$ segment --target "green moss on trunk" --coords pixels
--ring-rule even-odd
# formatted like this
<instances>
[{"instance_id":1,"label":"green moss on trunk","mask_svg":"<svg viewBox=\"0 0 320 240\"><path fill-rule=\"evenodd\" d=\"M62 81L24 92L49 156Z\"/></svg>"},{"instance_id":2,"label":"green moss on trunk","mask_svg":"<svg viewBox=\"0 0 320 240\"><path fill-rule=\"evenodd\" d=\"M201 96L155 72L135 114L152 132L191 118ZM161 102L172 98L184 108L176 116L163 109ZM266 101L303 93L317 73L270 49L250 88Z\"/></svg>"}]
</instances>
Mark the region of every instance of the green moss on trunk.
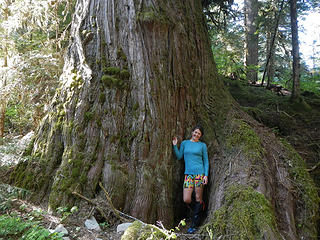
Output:
<instances>
[{"instance_id":1,"label":"green moss on trunk","mask_svg":"<svg viewBox=\"0 0 320 240\"><path fill-rule=\"evenodd\" d=\"M91 161L85 161L85 157L90 160L95 157L84 156L86 155L76 150L76 148L71 148L70 150L66 149L63 162L59 170L52 187L49 199L49 204L51 209L56 209L59 205L63 204L65 206L72 207L74 203L69 196L72 196L72 192L75 191L79 193L82 193L87 182L87 175L91 165Z\"/></svg>"},{"instance_id":2,"label":"green moss on trunk","mask_svg":"<svg viewBox=\"0 0 320 240\"><path fill-rule=\"evenodd\" d=\"M10 176L9 182L13 183L13 184L22 188L34 191L40 191L47 182L50 178L47 174L47 168L48 164L42 159L40 157L32 156L30 158L29 156L29 161L20 162L14 169ZM44 193L39 193L42 194Z\"/></svg>"},{"instance_id":3,"label":"green moss on trunk","mask_svg":"<svg viewBox=\"0 0 320 240\"><path fill-rule=\"evenodd\" d=\"M229 236L229 239L251 240L265 239L265 232L273 232L277 239L281 239L278 233L275 219L275 215L270 203L265 197L264 195L256 191L250 187L239 185L233 185L227 190L225 200L225 205L216 211L214 213L212 218L209 223L205 225L201 228L201 232L205 234L209 234L214 236L214 239L218 239L221 236Z\"/></svg>"},{"instance_id":4,"label":"green moss on trunk","mask_svg":"<svg viewBox=\"0 0 320 240\"><path fill-rule=\"evenodd\" d=\"M227 147L230 149L234 148L234 146L239 146L243 151L246 156L250 159L254 160L261 159L264 153L265 153L265 149L262 146L260 137L256 134L252 127L250 127L247 123L242 120L238 119L235 119L231 124L230 134L228 136L226 140Z\"/></svg>"},{"instance_id":5,"label":"green moss on trunk","mask_svg":"<svg viewBox=\"0 0 320 240\"><path fill-rule=\"evenodd\" d=\"M304 161L301 157L290 144L283 139L281 139L282 143L288 151L288 155L286 156L285 160L288 166L290 176L295 189L296 198L303 200L303 203L299 202L297 208L301 208L299 211L300 214L296 217L296 227L299 232L307 234L307 238L317 238L317 232L315 228L314 229L315 224L310 224L316 222L319 217L318 209L320 200L318 194L318 190L307 169L306 165Z\"/></svg>"}]
</instances>

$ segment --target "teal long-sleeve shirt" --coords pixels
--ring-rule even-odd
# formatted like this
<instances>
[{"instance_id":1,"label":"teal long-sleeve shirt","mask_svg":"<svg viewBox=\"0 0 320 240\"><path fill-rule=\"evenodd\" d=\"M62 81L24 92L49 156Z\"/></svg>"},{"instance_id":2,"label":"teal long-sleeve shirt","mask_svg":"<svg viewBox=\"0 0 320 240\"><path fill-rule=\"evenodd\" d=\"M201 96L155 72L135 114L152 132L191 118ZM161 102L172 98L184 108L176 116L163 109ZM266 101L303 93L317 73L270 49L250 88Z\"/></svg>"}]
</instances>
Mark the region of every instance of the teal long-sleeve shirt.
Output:
<instances>
[{"instance_id":1,"label":"teal long-sleeve shirt","mask_svg":"<svg viewBox=\"0 0 320 240\"><path fill-rule=\"evenodd\" d=\"M184 140L181 144L180 149L178 149L177 145L174 145L173 149L176 156L179 161L183 156L185 163L185 174L193 174L191 175L203 174L208 177L209 169L209 164L206 144L202 142L193 142L189 140Z\"/></svg>"}]
</instances>

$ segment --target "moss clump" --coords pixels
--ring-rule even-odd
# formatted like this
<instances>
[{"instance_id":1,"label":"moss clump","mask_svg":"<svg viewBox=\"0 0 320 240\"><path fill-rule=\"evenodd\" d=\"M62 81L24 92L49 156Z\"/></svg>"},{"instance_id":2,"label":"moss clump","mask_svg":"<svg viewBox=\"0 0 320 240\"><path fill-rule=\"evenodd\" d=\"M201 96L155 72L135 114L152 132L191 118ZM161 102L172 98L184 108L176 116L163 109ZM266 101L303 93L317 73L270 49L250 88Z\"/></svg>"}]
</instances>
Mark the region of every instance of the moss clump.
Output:
<instances>
[{"instance_id":1,"label":"moss clump","mask_svg":"<svg viewBox=\"0 0 320 240\"><path fill-rule=\"evenodd\" d=\"M137 14L137 20L141 22L150 23L160 23L164 24L169 23L169 19L168 18L165 14L164 12L161 12L156 9L149 7L151 8L147 8Z\"/></svg>"},{"instance_id":2,"label":"moss clump","mask_svg":"<svg viewBox=\"0 0 320 240\"><path fill-rule=\"evenodd\" d=\"M119 161L120 157L121 156L117 153L114 153L110 154L110 159L113 161ZM113 165L111 166L116 168L112 168L112 170L116 170L117 168L117 166L115 165Z\"/></svg>"},{"instance_id":3,"label":"moss clump","mask_svg":"<svg viewBox=\"0 0 320 240\"><path fill-rule=\"evenodd\" d=\"M105 55L102 55L100 62L101 62L101 66L106 66L107 64L107 59Z\"/></svg>"},{"instance_id":4,"label":"moss clump","mask_svg":"<svg viewBox=\"0 0 320 240\"><path fill-rule=\"evenodd\" d=\"M131 131L131 136L130 140L132 140L138 136L139 132L140 131L136 130L132 132Z\"/></svg>"},{"instance_id":5,"label":"moss clump","mask_svg":"<svg viewBox=\"0 0 320 240\"><path fill-rule=\"evenodd\" d=\"M74 178L80 175L80 169L78 168L73 168L71 172L71 177Z\"/></svg>"},{"instance_id":6,"label":"moss clump","mask_svg":"<svg viewBox=\"0 0 320 240\"><path fill-rule=\"evenodd\" d=\"M110 87L117 82L117 79L111 76L107 75L103 75L101 78L101 80L103 83L104 84L108 87Z\"/></svg>"},{"instance_id":7,"label":"moss clump","mask_svg":"<svg viewBox=\"0 0 320 240\"><path fill-rule=\"evenodd\" d=\"M231 128L230 133L226 141L227 145L227 147L231 149L235 146L239 146L244 150L244 154L248 157L252 159L261 159L262 155L264 154L265 150L262 146L261 141L259 137L249 125L243 121L238 119L235 119L231 124Z\"/></svg>"},{"instance_id":8,"label":"moss clump","mask_svg":"<svg viewBox=\"0 0 320 240\"><path fill-rule=\"evenodd\" d=\"M66 112L65 112L63 104L59 104L58 106L57 104L57 113L52 113L53 117L55 117L57 121L56 120L54 128L56 129L59 129L62 125L64 121L64 118L66 114Z\"/></svg>"},{"instance_id":9,"label":"moss clump","mask_svg":"<svg viewBox=\"0 0 320 240\"><path fill-rule=\"evenodd\" d=\"M126 230L124 234L122 235L121 240L134 240L138 239L140 230L142 226L142 223L138 221L136 221L132 223L130 227Z\"/></svg>"},{"instance_id":10,"label":"moss clump","mask_svg":"<svg viewBox=\"0 0 320 240\"><path fill-rule=\"evenodd\" d=\"M80 88L80 87L83 83L83 80L80 75L79 76L76 72L72 72L70 78L71 76L72 81L70 85L70 89L73 90Z\"/></svg>"},{"instance_id":11,"label":"moss clump","mask_svg":"<svg viewBox=\"0 0 320 240\"><path fill-rule=\"evenodd\" d=\"M137 102L133 105L133 109L132 107L133 111L134 111L138 110L139 106L139 103Z\"/></svg>"},{"instance_id":12,"label":"moss clump","mask_svg":"<svg viewBox=\"0 0 320 240\"><path fill-rule=\"evenodd\" d=\"M274 212L269 201L266 199L264 195L254 190L253 188L241 185L234 185L229 187L226 193L225 202L224 206L217 210L214 214L210 222L201 228L201 232L212 234L216 240L221 236L228 236L232 235L231 239L247 240L250 239L254 240L261 239L265 239L265 233L271 231L273 236L277 236L281 239L278 233L275 218Z\"/></svg>"},{"instance_id":13,"label":"moss clump","mask_svg":"<svg viewBox=\"0 0 320 240\"><path fill-rule=\"evenodd\" d=\"M120 89L124 89L128 87L127 86L126 82L123 81L119 79L116 83L116 85L115 83L116 88Z\"/></svg>"},{"instance_id":14,"label":"moss clump","mask_svg":"<svg viewBox=\"0 0 320 240\"><path fill-rule=\"evenodd\" d=\"M127 62L127 57L124 52L122 48L120 47L118 47L117 50L117 58L124 61L125 62Z\"/></svg>"},{"instance_id":15,"label":"moss clump","mask_svg":"<svg viewBox=\"0 0 320 240\"><path fill-rule=\"evenodd\" d=\"M153 22L158 20L157 18L157 14L153 11L146 11L142 12L139 12L137 16L138 20L142 22Z\"/></svg>"},{"instance_id":16,"label":"moss clump","mask_svg":"<svg viewBox=\"0 0 320 240\"><path fill-rule=\"evenodd\" d=\"M103 127L102 126L101 118L100 118L96 120L96 123L99 128Z\"/></svg>"},{"instance_id":17,"label":"moss clump","mask_svg":"<svg viewBox=\"0 0 320 240\"><path fill-rule=\"evenodd\" d=\"M103 71L105 74L101 77L101 81L109 88L114 87L121 90L125 89L127 87L129 78L130 78L130 74L128 70L124 69L121 70L120 68L116 67L105 67L104 66Z\"/></svg>"},{"instance_id":18,"label":"moss clump","mask_svg":"<svg viewBox=\"0 0 320 240\"><path fill-rule=\"evenodd\" d=\"M121 69L116 67L108 67L104 69L104 71L106 74L113 75L118 75L120 73Z\"/></svg>"},{"instance_id":19,"label":"moss clump","mask_svg":"<svg viewBox=\"0 0 320 240\"><path fill-rule=\"evenodd\" d=\"M120 70L119 77L124 80L128 80L130 78L130 74L129 71L126 70L122 70L121 72Z\"/></svg>"},{"instance_id":20,"label":"moss clump","mask_svg":"<svg viewBox=\"0 0 320 240\"><path fill-rule=\"evenodd\" d=\"M122 235L121 240L143 240L152 239L157 240L164 239L168 239L168 236L158 228L152 225L148 224L144 224L138 221L136 221L132 223L132 225L125 231L126 232Z\"/></svg>"},{"instance_id":21,"label":"moss clump","mask_svg":"<svg viewBox=\"0 0 320 240\"><path fill-rule=\"evenodd\" d=\"M110 136L110 141L111 143L115 143L119 140L119 136L117 135L114 135Z\"/></svg>"},{"instance_id":22,"label":"moss clump","mask_svg":"<svg viewBox=\"0 0 320 240\"><path fill-rule=\"evenodd\" d=\"M306 164L299 154L295 151L293 147L283 139L280 139L288 151L288 154L285 159L289 169L289 173L293 184L296 189L297 198L303 200L303 204L299 204L298 208L300 208L300 215L297 220L297 229L309 235L308 238L316 238L316 230L313 228L317 219L319 218L318 212L318 208L320 200L319 198L317 189L312 179L307 170Z\"/></svg>"},{"instance_id":23,"label":"moss clump","mask_svg":"<svg viewBox=\"0 0 320 240\"><path fill-rule=\"evenodd\" d=\"M64 127L64 131L70 135L71 135L74 128L74 122L72 121L68 121L70 122L65 122Z\"/></svg>"},{"instance_id":24,"label":"moss clump","mask_svg":"<svg viewBox=\"0 0 320 240\"><path fill-rule=\"evenodd\" d=\"M123 90L121 89L125 89L127 87L127 83L123 80L127 80L128 79L120 78L119 73L117 76L113 75L112 76L108 75L104 75L101 77L101 81L109 88L113 87Z\"/></svg>"},{"instance_id":25,"label":"moss clump","mask_svg":"<svg viewBox=\"0 0 320 240\"><path fill-rule=\"evenodd\" d=\"M93 119L94 115L94 113L92 112L86 112L84 116L84 117L86 121L87 122Z\"/></svg>"},{"instance_id":26,"label":"moss clump","mask_svg":"<svg viewBox=\"0 0 320 240\"><path fill-rule=\"evenodd\" d=\"M101 104L105 102L106 98L106 94L104 93L100 93L99 97L99 101Z\"/></svg>"}]
</instances>

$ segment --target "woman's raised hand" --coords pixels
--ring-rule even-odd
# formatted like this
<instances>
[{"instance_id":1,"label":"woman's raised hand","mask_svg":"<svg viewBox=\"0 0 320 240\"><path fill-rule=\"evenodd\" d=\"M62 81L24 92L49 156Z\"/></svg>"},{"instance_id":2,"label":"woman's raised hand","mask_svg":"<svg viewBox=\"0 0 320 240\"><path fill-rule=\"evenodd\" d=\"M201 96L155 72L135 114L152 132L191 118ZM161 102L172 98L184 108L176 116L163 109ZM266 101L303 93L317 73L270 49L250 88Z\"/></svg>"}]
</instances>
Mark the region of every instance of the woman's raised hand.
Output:
<instances>
[{"instance_id":1,"label":"woman's raised hand","mask_svg":"<svg viewBox=\"0 0 320 240\"><path fill-rule=\"evenodd\" d=\"M177 137L173 137L172 139L172 143L173 145L177 145L178 140Z\"/></svg>"}]
</instances>

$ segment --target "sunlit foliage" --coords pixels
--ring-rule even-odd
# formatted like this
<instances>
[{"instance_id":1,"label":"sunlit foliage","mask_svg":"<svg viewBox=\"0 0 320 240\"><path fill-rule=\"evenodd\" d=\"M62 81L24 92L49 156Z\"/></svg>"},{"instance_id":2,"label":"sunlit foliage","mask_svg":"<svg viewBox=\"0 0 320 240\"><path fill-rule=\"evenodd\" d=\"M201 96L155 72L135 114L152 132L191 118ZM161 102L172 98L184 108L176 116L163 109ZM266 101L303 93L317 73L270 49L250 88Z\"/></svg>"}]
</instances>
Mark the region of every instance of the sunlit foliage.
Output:
<instances>
[{"instance_id":1,"label":"sunlit foliage","mask_svg":"<svg viewBox=\"0 0 320 240\"><path fill-rule=\"evenodd\" d=\"M6 105L5 131L8 133L17 132L21 134L35 128L46 110L45 107L49 102L53 95L58 84L58 80L62 70L64 49L66 48L68 39L68 32L71 20L71 15L73 11L74 1L62 0L51 1L37 0L32 1L24 0L0 0L0 41L3 45L0 49L0 65L4 66L4 61L7 61L7 66L1 67L0 72L0 98Z\"/></svg>"}]
</instances>

